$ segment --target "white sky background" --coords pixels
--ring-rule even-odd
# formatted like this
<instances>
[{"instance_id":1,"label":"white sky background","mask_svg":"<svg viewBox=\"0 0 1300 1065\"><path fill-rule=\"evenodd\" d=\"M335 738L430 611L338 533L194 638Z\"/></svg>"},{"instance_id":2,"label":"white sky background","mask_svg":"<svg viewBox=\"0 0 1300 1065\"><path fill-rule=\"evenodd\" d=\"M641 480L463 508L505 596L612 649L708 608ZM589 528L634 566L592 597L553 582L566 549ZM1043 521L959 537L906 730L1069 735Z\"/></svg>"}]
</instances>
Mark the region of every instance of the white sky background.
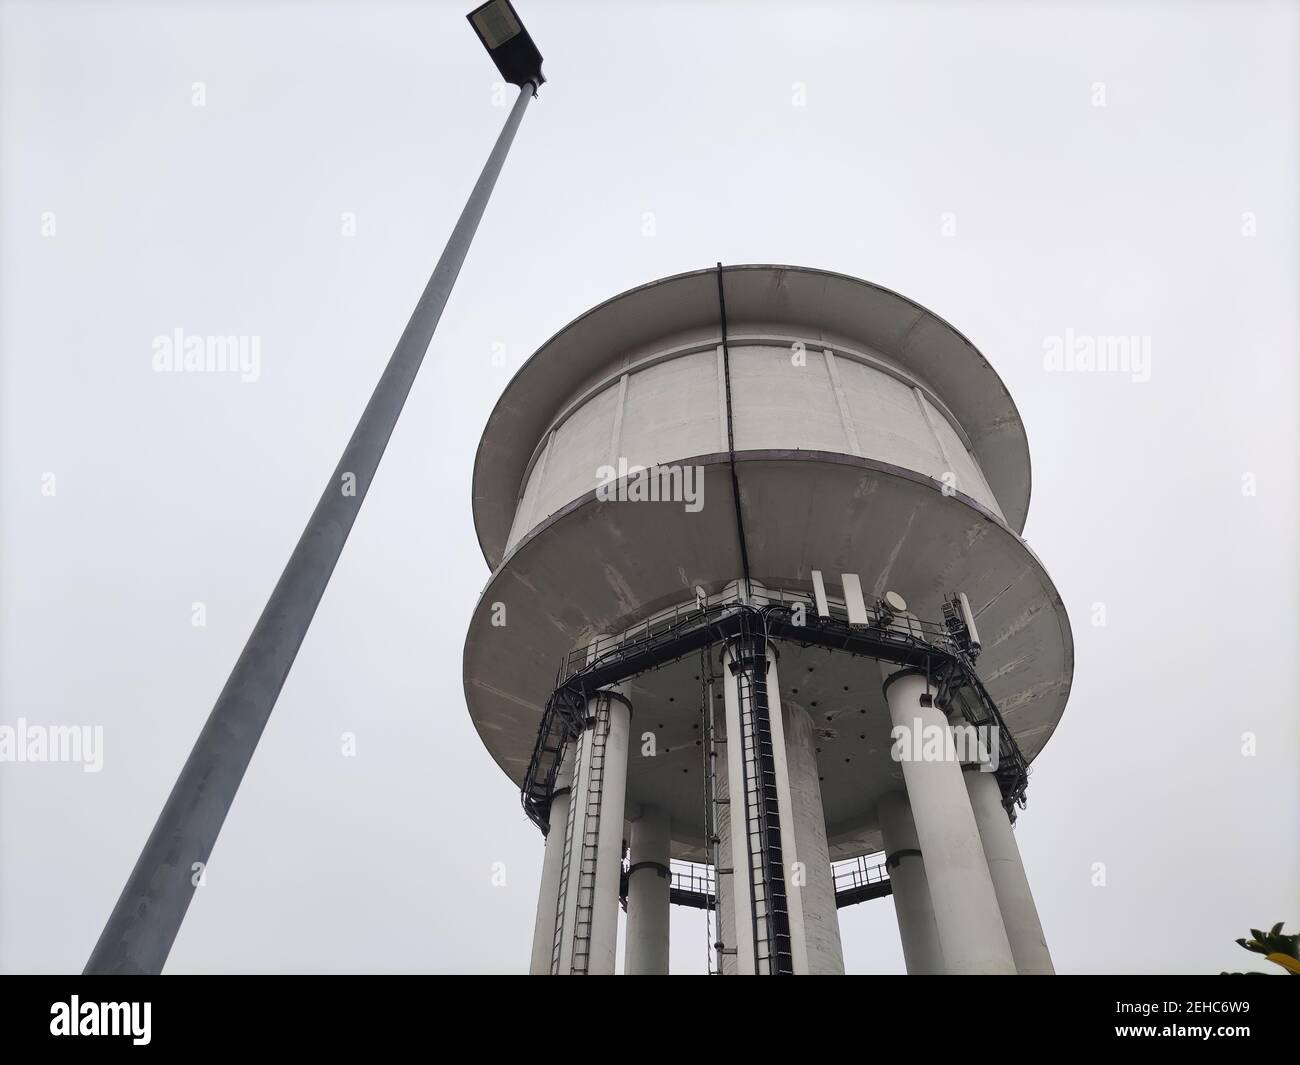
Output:
<instances>
[{"instance_id":1,"label":"white sky background","mask_svg":"<svg viewBox=\"0 0 1300 1065\"><path fill-rule=\"evenodd\" d=\"M534 102L367 502L254 759L172 954L167 971L524 971L534 915L541 839L470 726L460 679L464 630L487 573L471 524L470 477L476 442L497 395L528 354L573 317L624 288L720 260L810 265L868 278L925 304L972 338L1005 380L1026 422L1035 473L1027 535L1071 610L1077 660L1071 703L1035 769L1018 837L1058 970L1069 972L1259 969L1232 941L1253 926L1300 922L1300 714L1297 697L1297 190L1300 186L1300 7L1296 3L639 5L518 1L553 79ZM0 4L0 502L0 721L104 726L104 766L0 764L0 970L80 971L182 764L399 335L507 112L492 104L496 73L465 21L463 3ZM152 338L175 329L261 337L262 379L152 372ZM1150 336L1152 379L1043 371L1044 338L1065 333ZM890 900L840 911L850 972L903 971ZM705 945L697 914L674 909L674 968L701 970ZM341 733L356 733L357 757L341 757ZM491 886L492 862L506 863L507 887ZM207 107L191 106L193 82L206 83ZM191 625L193 602L206 604L207 627Z\"/></svg>"}]
</instances>

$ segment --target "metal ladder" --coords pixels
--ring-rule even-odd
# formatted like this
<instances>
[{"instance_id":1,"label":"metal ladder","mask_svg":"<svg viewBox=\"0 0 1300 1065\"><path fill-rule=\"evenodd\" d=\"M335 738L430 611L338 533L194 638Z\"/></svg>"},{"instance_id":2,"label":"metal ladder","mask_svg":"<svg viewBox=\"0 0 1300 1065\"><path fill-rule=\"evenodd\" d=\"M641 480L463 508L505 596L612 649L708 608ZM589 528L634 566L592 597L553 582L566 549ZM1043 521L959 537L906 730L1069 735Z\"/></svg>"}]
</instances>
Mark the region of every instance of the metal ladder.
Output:
<instances>
[{"instance_id":1,"label":"metal ladder","mask_svg":"<svg viewBox=\"0 0 1300 1065\"><path fill-rule=\"evenodd\" d=\"M557 895L557 907L553 933L552 953L550 971L552 975L559 975L566 913L573 836L575 831L577 796L582 793L579 789L585 786L585 775L583 771L583 748L586 742L585 732L580 738L575 753L575 764L570 789L570 801L564 827L564 838Z\"/></svg>"},{"instance_id":2,"label":"metal ladder","mask_svg":"<svg viewBox=\"0 0 1300 1065\"><path fill-rule=\"evenodd\" d=\"M719 747L727 741L718 737L714 704L714 679L707 646L700 651L701 718L703 765L706 862L714 869L714 888L712 896L706 896L705 911L706 951L706 968L710 975L722 974L722 956L736 954L734 943L730 948L724 943L720 909L723 889L723 876L732 877L734 870L721 865L721 807L730 803L718 784L717 761L720 756Z\"/></svg>"},{"instance_id":3,"label":"metal ladder","mask_svg":"<svg viewBox=\"0 0 1300 1065\"><path fill-rule=\"evenodd\" d=\"M745 834L749 868L756 974L793 974L793 962L772 737L770 726L765 633L753 635L747 622L742 628L734 671L737 683L745 802ZM733 826L733 852L736 836Z\"/></svg>"},{"instance_id":4,"label":"metal ladder","mask_svg":"<svg viewBox=\"0 0 1300 1065\"><path fill-rule=\"evenodd\" d=\"M573 975L588 975L596 879L605 751L610 728L610 698L603 692L596 695L596 712L580 742L570 801L557 902L557 915L552 950L551 971L554 976L560 974L569 883L573 867L573 849L575 838L581 833L577 855L576 898L573 931L573 947L569 973ZM583 805L581 830L577 825L579 803Z\"/></svg>"}]
</instances>

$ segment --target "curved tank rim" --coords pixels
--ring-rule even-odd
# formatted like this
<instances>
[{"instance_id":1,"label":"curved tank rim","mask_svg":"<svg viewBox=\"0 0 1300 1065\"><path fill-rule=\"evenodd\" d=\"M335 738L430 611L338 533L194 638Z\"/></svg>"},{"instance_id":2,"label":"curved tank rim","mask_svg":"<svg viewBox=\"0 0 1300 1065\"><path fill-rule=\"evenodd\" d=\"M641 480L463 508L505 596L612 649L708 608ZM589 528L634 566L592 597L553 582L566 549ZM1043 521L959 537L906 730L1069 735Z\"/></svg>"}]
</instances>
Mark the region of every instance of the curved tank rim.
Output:
<instances>
[{"instance_id":1,"label":"curved tank rim","mask_svg":"<svg viewBox=\"0 0 1300 1065\"><path fill-rule=\"evenodd\" d=\"M520 431L516 422L517 396L540 372L556 378L553 355L558 344L580 326L610 314L617 307L667 285L703 280L713 286L717 267L708 267L662 277L619 292L575 317L544 342L514 374L494 404L476 450L471 488L471 498L476 536L490 569L496 570L504 557L512 519L493 516L488 507L504 497L512 503L537 440ZM1019 437L1010 463L1000 463L975 450L989 483L1011 483L1015 493L1006 499L994 488L1008 524L1019 536L1024 530L1032 489L1032 473L1028 444L1021 417L1010 392L985 355L962 333L924 305L882 285L842 273L811 267L777 264L723 264L723 275L766 272L776 275L791 273L845 283L900 302L939 326L968 351L991 377L990 386L980 397L939 392L969 433L970 427L963 415L978 401L1005 401L995 421ZM657 320L654 325L616 325L622 347L630 347L692 325L662 326ZM606 348L581 361L573 360L564 365L564 384L557 387L570 391L609 354ZM489 441L503 458L491 462L487 453ZM763 314L779 322L781 315L765 304ZM883 353L908 366L906 357L896 351ZM728 317L737 319L731 296L728 292ZM792 323L807 324L806 316L788 317ZM547 411L547 419L558 411Z\"/></svg>"},{"instance_id":2,"label":"curved tank rim","mask_svg":"<svg viewBox=\"0 0 1300 1065\"><path fill-rule=\"evenodd\" d=\"M517 787L522 777L522 765L512 766L503 742L505 729L493 721L494 713L483 702L486 693L515 702L519 700L496 688L491 681L498 667L488 665L474 635L477 623L489 608L495 591L515 579L514 563L577 519L592 512L597 503L594 491L586 493L544 519L512 548L502 565L494 572L477 601L462 652L462 683L469 716L482 744L496 765ZM1044 563L1010 525L976 500L958 491L949 498L1003 534L1007 558L1017 557L1044 585L1043 605L1057 624L1063 668L1056 679L1058 696L1043 737L1025 752L1032 765L1060 725L1071 692L1075 668L1075 649L1068 611ZM932 480L911 470L867 458L817 451L738 451L737 460L748 466L760 466L777 461L796 461L862 471L898 484L934 487ZM726 465L726 453L692 456L688 461L706 466ZM529 705L534 732L541 705L549 691L539 692L540 702Z\"/></svg>"}]
</instances>

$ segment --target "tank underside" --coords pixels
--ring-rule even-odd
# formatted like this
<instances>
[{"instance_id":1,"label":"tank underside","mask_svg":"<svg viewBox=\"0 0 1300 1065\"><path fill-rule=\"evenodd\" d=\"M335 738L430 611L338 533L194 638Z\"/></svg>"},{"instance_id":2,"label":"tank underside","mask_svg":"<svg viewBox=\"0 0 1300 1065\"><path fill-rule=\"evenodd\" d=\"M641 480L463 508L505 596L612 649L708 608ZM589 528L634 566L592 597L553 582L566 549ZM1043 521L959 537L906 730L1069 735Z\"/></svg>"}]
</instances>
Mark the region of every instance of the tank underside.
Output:
<instances>
[{"instance_id":1,"label":"tank underside","mask_svg":"<svg viewBox=\"0 0 1300 1065\"><path fill-rule=\"evenodd\" d=\"M938 619L944 597L962 590L976 611L983 645L979 674L1024 754L1031 761L1051 735L1066 703L1073 666L1073 648L1064 607L1042 565L1004 520L969 496L945 493L934 479L871 459L815 450L738 452L736 473L752 578L769 588L808 591L813 569L837 584L841 573L857 574L868 601L894 589L922 619ZM476 727L492 756L517 785L524 779L544 706L562 656L601 633L620 633L664 608L693 599L698 588L712 594L743 574L727 454L712 454L679 460L703 468L704 507L691 513L679 502L605 502L590 492L554 513L516 543L485 589L470 627L464 658L466 695ZM818 734L817 759L831 856L839 860L880 849L877 800L902 785L899 767L890 755L889 716L873 661L780 642L778 667L782 700L809 713ZM674 856L702 857L701 675L697 656L664 666L630 681L633 745L628 769L627 817L646 804L670 812ZM654 733L655 757L638 757L640 736Z\"/></svg>"}]
</instances>

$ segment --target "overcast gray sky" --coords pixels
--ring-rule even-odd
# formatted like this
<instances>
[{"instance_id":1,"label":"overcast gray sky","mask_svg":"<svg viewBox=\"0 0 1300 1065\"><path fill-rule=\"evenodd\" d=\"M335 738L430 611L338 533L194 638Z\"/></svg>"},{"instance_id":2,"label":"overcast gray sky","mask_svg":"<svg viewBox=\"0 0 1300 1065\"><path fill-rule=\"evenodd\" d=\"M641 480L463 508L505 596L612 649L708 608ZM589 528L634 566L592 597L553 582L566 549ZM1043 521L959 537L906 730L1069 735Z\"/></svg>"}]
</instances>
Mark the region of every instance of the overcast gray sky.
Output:
<instances>
[{"instance_id":1,"label":"overcast gray sky","mask_svg":"<svg viewBox=\"0 0 1300 1065\"><path fill-rule=\"evenodd\" d=\"M1070 608L1077 658L1073 692L1060 727L1037 762L1017 835L1058 971L1215 971L1252 966L1232 940L1252 927L1300 921L1297 498L1300 7L1295 3L558 4L517 0L552 77L528 115L388 453L243 785L171 957L167 971L525 971L534 914L541 839L471 728L460 681L463 634L486 573L468 506L473 452L495 397L533 349L586 308L629 286L717 261L794 263L860 276L919 300L973 339L1006 382L1027 425L1035 478L1026 535ZM0 970L78 971L417 298L507 110L460 3L0 3L0 581L0 722L103 726L103 767L0 763ZM174 331L259 337L260 376L154 373L154 337ZM1067 333L1149 337L1151 377L1044 372L1045 338ZM891 900L840 911L850 972L903 971ZM674 970L703 970L705 937L697 913L674 911Z\"/></svg>"}]
</instances>

